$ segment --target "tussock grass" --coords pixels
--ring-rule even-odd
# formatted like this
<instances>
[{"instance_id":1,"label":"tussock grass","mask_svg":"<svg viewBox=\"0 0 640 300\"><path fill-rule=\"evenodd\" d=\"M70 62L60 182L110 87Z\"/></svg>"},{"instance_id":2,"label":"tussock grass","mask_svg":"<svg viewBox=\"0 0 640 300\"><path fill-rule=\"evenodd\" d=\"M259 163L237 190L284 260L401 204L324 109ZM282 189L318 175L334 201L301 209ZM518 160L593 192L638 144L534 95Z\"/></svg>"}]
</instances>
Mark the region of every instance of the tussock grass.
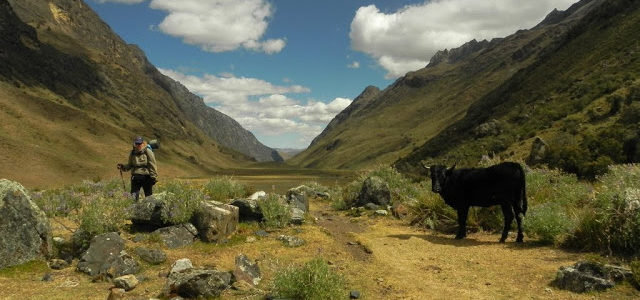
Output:
<instances>
[{"instance_id":1,"label":"tussock grass","mask_svg":"<svg viewBox=\"0 0 640 300\"><path fill-rule=\"evenodd\" d=\"M289 266L282 269L277 272L273 281L273 292L280 298L313 300L338 299L344 299L347 294L345 287L346 281L344 277L332 270L324 260L316 258L299 267Z\"/></svg>"}]
</instances>

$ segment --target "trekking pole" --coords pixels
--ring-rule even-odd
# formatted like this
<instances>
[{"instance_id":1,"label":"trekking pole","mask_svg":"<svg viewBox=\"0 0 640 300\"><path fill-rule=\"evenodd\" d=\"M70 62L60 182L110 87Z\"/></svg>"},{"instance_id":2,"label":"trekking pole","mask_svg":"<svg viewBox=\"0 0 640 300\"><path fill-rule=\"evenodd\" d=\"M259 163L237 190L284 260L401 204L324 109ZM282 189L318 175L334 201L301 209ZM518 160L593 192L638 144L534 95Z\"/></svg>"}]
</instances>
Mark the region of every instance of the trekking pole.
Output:
<instances>
[{"instance_id":1,"label":"trekking pole","mask_svg":"<svg viewBox=\"0 0 640 300\"><path fill-rule=\"evenodd\" d=\"M124 192L126 192L126 188L125 183L123 178L122 169L119 169L122 181L123 187Z\"/></svg>"}]
</instances>

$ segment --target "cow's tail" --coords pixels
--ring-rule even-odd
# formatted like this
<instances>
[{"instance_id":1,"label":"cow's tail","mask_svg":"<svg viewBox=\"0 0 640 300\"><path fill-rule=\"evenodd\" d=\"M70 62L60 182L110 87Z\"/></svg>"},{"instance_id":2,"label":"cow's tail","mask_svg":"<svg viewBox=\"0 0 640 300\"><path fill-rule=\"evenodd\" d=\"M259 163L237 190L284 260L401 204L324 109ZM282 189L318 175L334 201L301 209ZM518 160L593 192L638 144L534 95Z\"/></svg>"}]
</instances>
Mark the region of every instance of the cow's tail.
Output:
<instances>
[{"instance_id":1,"label":"cow's tail","mask_svg":"<svg viewBox=\"0 0 640 300\"><path fill-rule=\"evenodd\" d=\"M526 194L526 176L522 167L520 167L521 179L521 193L520 206L523 216L526 215L527 207L528 209L528 204Z\"/></svg>"}]
</instances>

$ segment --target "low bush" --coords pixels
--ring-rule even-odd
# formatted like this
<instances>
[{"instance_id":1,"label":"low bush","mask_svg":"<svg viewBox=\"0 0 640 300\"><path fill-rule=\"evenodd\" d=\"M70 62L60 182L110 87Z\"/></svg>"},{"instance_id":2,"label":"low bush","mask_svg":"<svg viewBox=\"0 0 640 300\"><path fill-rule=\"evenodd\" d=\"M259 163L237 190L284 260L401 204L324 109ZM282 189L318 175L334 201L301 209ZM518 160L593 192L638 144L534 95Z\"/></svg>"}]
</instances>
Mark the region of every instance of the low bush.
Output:
<instances>
[{"instance_id":1,"label":"low bush","mask_svg":"<svg viewBox=\"0 0 640 300\"><path fill-rule=\"evenodd\" d=\"M526 218L526 223L525 230L527 234L538 238L540 242L548 244L561 244L564 240L572 231L576 225L576 220L572 218L565 212L565 208L559 202L548 202L532 207Z\"/></svg>"},{"instance_id":2,"label":"low bush","mask_svg":"<svg viewBox=\"0 0 640 300\"><path fill-rule=\"evenodd\" d=\"M412 224L426 227L432 229L436 229L440 228L444 225L451 225L456 223L456 211L445 203L438 194L432 193L426 193L422 195L410 206L412 214Z\"/></svg>"},{"instance_id":3,"label":"low bush","mask_svg":"<svg viewBox=\"0 0 640 300\"><path fill-rule=\"evenodd\" d=\"M263 215L264 221L263 221L265 226L271 228L282 228L286 226L289 222L291 218L290 207L282 202L278 195L270 193L266 198L258 203L260 209Z\"/></svg>"},{"instance_id":4,"label":"low bush","mask_svg":"<svg viewBox=\"0 0 640 300\"><path fill-rule=\"evenodd\" d=\"M209 199L225 203L229 202L230 199L238 198L247 196L248 189L247 186L234 180L230 177L226 176L219 177L215 177L213 178L203 185L202 189L205 196L209 197Z\"/></svg>"},{"instance_id":5,"label":"low bush","mask_svg":"<svg viewBox=\"0 0 640 300\"><path fill-rule=\"evenodd\" d=\"M630 263L630 267L633 275L633 278L636 288L640 289L640 259L636 259Z\"/></svg>"},{"instance_id":6,"label":"low bush","mask_svg":"<svg viewBox=\"0 0 640 300\"><path fill-rule=\"evenodd\" d=\"M278 298L295 299L315 300L336 299L345 299L347 294L345 287L346 283L344 276L333 271L323 259L316 258L299 267L290 266L281 270L276 273L273 283L273 292Z\"/></svg>"},{"instance_id":7,"label":"low bush","mask_svg":"<svg viewBox=\"0 0 640 300\"><path fill-rule=\"evenodd\" d=\"M161 216L164 222L172 224L180 224L189 222L196 211L204 200L204 196L199 188L188 184L188 183L176 180L172 180L165 183L159 187L161 193L153 195L157 198L163 201L165 205L168 209L162 211L167 212Z\"/></svg>"},{"instance_id":8,"label":"low bush","mask_svg":"<svg viewBox=\"0 0 640 300\"><path fill-rule=\"evenodd\" d=\"M122 195L110 197L106 197L103 195L95 195L89 197L84 204L77 216L80 229L89 234L89 236L93 236L109 232L119 231L120 227L124 225L127 218L126 208L133 203L133 199Z\"/></svg>"}]
</instances>

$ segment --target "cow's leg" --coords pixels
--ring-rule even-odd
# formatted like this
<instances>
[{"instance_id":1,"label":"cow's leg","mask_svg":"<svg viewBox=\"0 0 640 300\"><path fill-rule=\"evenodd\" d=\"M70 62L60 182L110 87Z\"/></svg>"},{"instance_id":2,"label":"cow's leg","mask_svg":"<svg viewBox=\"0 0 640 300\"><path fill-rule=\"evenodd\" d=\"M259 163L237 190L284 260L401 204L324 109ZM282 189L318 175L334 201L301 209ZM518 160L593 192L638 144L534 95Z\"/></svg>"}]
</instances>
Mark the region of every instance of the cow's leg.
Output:
<instances>
[{"instance_id":1,"label":"cow's leg","mask_svg":"<svg viewBox=\"0 0 640 300\"><path fill-rule=\"evenodd\" d=\"M466 224L468 213L469 207L465 207L467 208L461 208L457 210L458 224L459 226L458 231L455 238L458 239L462 239L467 236L466 235Z\"/></svg>"},{"instance_id":2,"label":"cow's leg","mask_svg":"<svg viewBox=\"0 0 640 300\"><path fill-rule=\"evenodd\" d=\"M518 228L518 233L517 235L516 242L521 243L523 242L523 237L522 218L522 213L518 211L517 210L515 216Z\"/></svg>"},{"instance_id":3,"label":"cow's leg","mask_svg":"<svg viewBox=\"0 0 640 300\"><path fill-rule=\"evenodd\" d=\"M504 226L501 238L500 239L500 243L504 243L508 235L509 230L513 221L514 215L513 210L511 206L507 204L502 204L501 206L503 214L504 220Z\"/></svg>"}]
</instances>

